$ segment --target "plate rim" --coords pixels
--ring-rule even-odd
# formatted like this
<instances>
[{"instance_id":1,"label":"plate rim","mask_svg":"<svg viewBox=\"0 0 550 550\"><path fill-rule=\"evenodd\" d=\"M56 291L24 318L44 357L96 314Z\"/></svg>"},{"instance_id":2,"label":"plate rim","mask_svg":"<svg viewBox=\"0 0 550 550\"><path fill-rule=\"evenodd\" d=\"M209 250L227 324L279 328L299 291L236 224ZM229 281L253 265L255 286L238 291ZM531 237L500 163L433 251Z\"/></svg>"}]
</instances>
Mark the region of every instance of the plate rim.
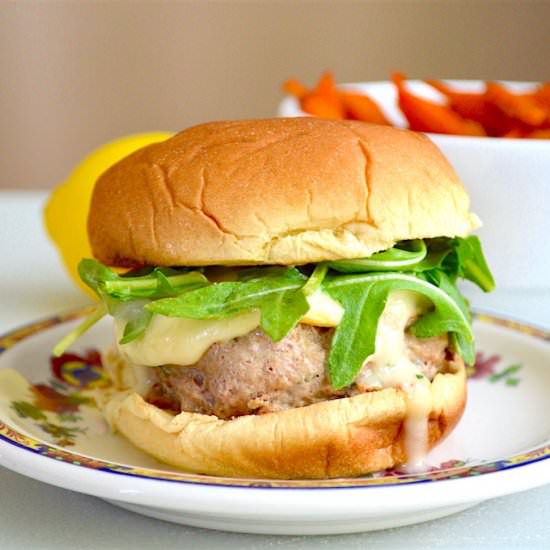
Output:
<instances>
[{"instance_id":1,"label":"plate rim","mask_svg":"<svg viewBox=\"0 0 550 550\"><path fill-rule=\"evenodd\" d=\"M162 482L221 488L318 490L327 489L371 489L385 487L408 487L414 485L457 480L505 472L534 465L550 458L550 441L542 446L511 456L419 474L369 476L362 478L345 478L322 480L287 480L230 478L183 472L173 472L118 463L88 456L26 435L0 420L0 446L13 446L21 453L52 459L81 470L84 468L101 474L123 476L148 482ZM86 306L26 323L0 335L0 355L31 337L68 322L74 321L85 315L94 306ZM487 308L474 308L474 320L524 334L550 345L550 328ZM4 462L0 455L0 466Z\"/></svg>"}]
</instances>

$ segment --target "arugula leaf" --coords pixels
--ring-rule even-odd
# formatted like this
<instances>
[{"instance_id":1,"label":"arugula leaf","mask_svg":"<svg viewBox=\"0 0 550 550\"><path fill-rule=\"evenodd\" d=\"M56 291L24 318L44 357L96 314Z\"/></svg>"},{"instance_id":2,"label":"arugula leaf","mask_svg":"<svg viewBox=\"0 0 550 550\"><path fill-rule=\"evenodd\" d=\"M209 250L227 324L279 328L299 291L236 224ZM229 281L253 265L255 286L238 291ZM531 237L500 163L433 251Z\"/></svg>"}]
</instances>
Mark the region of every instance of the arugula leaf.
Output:
<instances>
[{"instance_id":1,"label":"arugula leaf","mask_svg":"<svg viewBox=\"0 0 550 550\"><path fill-rule=\"evenodd\" d=\"M460 292L453 281L443 271L435 270L418 275L427 280L445 292L457 305L461 310L464 316L471 322L471 314L469 304L467 300ZM458 332L453 332L450 336L451 349L461 355L467 365L473 365L475 361L475 353L474 342L466 339ZM425 315L416 322L411 328L412 333L419 338L432 336L433 332L430 328L430 319L429 315Z\"/></svg>"},{"instance_id":2,"label":"arugula leaf","mask_svg":"<svg viewBox=\"0 0 550 550\"><path fill-rule=\"evenodd\" d=\"M95 307L91 313L78 325L61 340L56 344L52 351L52 355L55 357L59 357L81 336L103 317L107 314L107 308L102 304Z\"/></svg>"},{"instance_id":3,"label":"arugula leaf","mask_svg":"<svg viewBox=\"0 0 550 550\"><path fill-rule=\"evenodd\" d=\"M477 236L470 236L466 238L452 239L450 243L454 250L455 254L449 257L449 261L456 262L456 270L457 276L469 280L486 292L492 291L495 287L495 282L488 266L481 247L481 244Z\"/></svg>"},{"instance_id":4,"label":"arugula leaf","mask_svg":"<svg viewBox=\"0 0 550 550\"><path fill-rule=\"evenodd\" d=\"M123 302L119 302L113 309L113 315L126 320L126 323L123 334L119 341L119 344L126 344L140 337L148 327L153 315L152 313L145 309L145 305L149 303L149 300L144 299L142 300L135 300Z\"/></svg>"},{"instance_id":5,"label":"arugula leaf","mask_svg":"<svg viewBox=\"0 0 550 550\"><path fill-rule=\"evenodd\" d=\"M389 291L384 294L384 287L366 283L347 287L329 289L328 293L344 307L344 315L333 336L328 361L328 372L331 386L335 389L340 389L351 384L361 369L367 357L375 352L375 341L378 321L384 309Z\"/></svg>"},{"instance_id":6,"label":"arugula leaf","mask_svg":"<svg viewBox=\"0 0 550 550\"><path fill-rule=\"evenodd\" d=\"M409 270L417 274L436 269L445 269L444 265L446 259L453 251L449 244L449 239L431 239L427 244L428 251L425 257L417 264Z\"/></svg>"},{"instance_id":7,"label":"arugula leaf","mask_svg":"<svg viewBox=\"0 0 550 550\"><path fill-rule=\"evenodd\" d=\"M454 283L446 273L440 270L435 270L429 271L417 275L417 277L421 278L443 290L457 305L468 320L471 321L471 316L469 304L465 297L460 292Z\"/></svg>"},{"instance_id":8,"label":"arugula leaf","mask_svg":"<svg viewBox=\"0 0 550 550\"><path fill-rule=\"evenodd\" d=\"M398 273L375 273L369 274L329 277L325 284L326 291L344 307L343 319L336 329L329 355L329 377L333 388L339 389L351 384L361 369L366 359L374 353L378 323L390 292L397 290L412 290L425 296L434 304L434 309L413 324L412 330L422 337L434 336L448 332L456 333L467 343L473 342L473 337L469 320L461 308L446 292L434 285L413 275Z\"/></svg>"},{"instance_id":9,"label":"arugula leaf","mask_svg":"<svg viewBox=\"0 0 550 550\"><path fill-rule=\"evenodd\" d=\"M100 291L112 297L122 300L130 300L138 298L149 298L154 299L177 295L181 292L209 284L207 279L202 273L195 271L166 276L162 268L155 268L149 275L141 277L119 277L115 280L105 280L100 282Z\"/></svg>"},{"instance_id":10,"label":"arugula leaf","mask_svg":"<svg viewBox=\"0 0 550 550\"><path fill-rule=\"evenodd\" d=\"M451 300L455 303L469 323L471 323L471 315L469 305L466 299L447 275L443 271L435 270L424 275L427 280L447 294ZM473 365L475 361L475 352L473 339L466 339L460 331L453 331L452 326L448 323L449 328L451 349L460 354L467 364ZM441 325L440 320L432 317L433 313L427 313L415 322L410 329L413 334L419 338L424 338L434 336L441 334L440 329Z\"/></svg>"},{"instance_id":11,"label":"arugula leaf","mask_svg":"<svg viewBox=\"0 0 550 550\"><path fill-rule=\"evenodd\" d=\"M427 252L427 248L423 240L404 241L385 251L374 254L366 258L347 260L340 260L327 263L330 268L336 271L347 273L356 273L378 271L409 271L426 257Z\"/></svg>"},{"instance_id":12,"label":"arugula leaf","mask_svg":"<svg viewBox=\"0 0 550 550\"><path fill-rule=\"evenodd\" d=\"M328 271L328 263L323 262L316 265L314 269L306 283L302 288L303 292L307 297L313 294L320 288L323 281Z\"/></svg>"},{"instance_id":13,"label":"arugula leaf","mask_svg":"<svg viewBox=\"0 0 550 550\"><path fill-rule=\"evenodd\" d=\"M145 268L125 274L119 275L109 268L94 259L83 259L78 266L80 276L84 282L94 290L103 301L108 311L113 315L119 315L127 321L120 344L125 344L141 336L147 328L152 318L152 313L143 307L149 300L174 296L186 291L201 287L209 284L208 279L201 273L197 271L180 270L166 267ZM125 303L131 304L127 307L120 307Z\"/></svg>"},{"instance_id":14,"label":"arugula leaf","mask_svg":"<svg viewBox=\"0 0 550 550\"><path fill-rule=\"evenodd\" d=\"M342 260L334 262L329 262L329 267L336 271L347 273L355 273L393 271L419 273L436 269L440 269L446 272L453 282L459 277L470 280L486 292L493 290L495 286L494 280L483 254L480 241L477 236L470 236L466 238L439 238L429 239L427 245L421 240L408 241L401 243L386 251L375 254L367 258L352 260Z\"/></svg>"},{"instance_id":15,"label":"arugula leaf","mask_svg":"<svg viewBox=\"0 0 550 550\"><path fill-rule=\"evenodd\" d=\"M265 297L259 305L261 313L261 318L260 325L266 334L270 336L274 342L281 341L296 325L301 318L306 314L310 307L305 296L301 290L276 292Z\"/></svg>"},{"instance_id":16,"label":"arugula leaf","mask_svg":"<svg viewBox=\"0 0 550 550\"><path fill-rule=\"evenodd\" d=\"M473 366L475 363L475 344L474 340L469 340L459 333L454 332L449 334L449 340L451 349L455 352L459 354L462 358L466 365Z\"/></svg>"},{"instance_id":17,"label":"arugula leaf","mask_svg":"<svg viewBox=\"0 0 550 550\"><path fill-rule=\"evenodd\" d=\"M114 271L97 261L92 259L84 259L79 262L78 269L79 275L83 282L86 284L99 295L101 295L101 285L106 281L110 281L117 280L119 277Z\"/></svg>"},{"instance_id":18,"label":"arugula leaf","mask_svg":"<svg viewBox=\"0 0 550 550\"><path fill-rule=\"evenodd\" d=\"M79 264L79 274L83 281L89 286L101 297L108 296L122 301L143 298L149 298L154 299L177 295L181 292L209 284L208 279L198 271L183 271L170 268L154 268L144 275L137 276L127 275L119 275L96 260L84 259Z\"/></svg>"},{"instance_id":19,"label":"arugula leaf","mask_svg":"<svg viewBox=\"0 0 550 550\"><path fill-rule=\"evenodd\" d=\"M307 278L294 268L277 268L271 268L262 276L248 274L243 281L214 283L204 287L185 292L173 298L167 298L154 301L145 306L148 311L171 317L181 317L197 319L219 319L226 318L251 309L259 309L261 313L261 328L275 341L279 341L296 325L299 320L309 309L309 305L302 290Z\"/></svg>"}]
</instances>

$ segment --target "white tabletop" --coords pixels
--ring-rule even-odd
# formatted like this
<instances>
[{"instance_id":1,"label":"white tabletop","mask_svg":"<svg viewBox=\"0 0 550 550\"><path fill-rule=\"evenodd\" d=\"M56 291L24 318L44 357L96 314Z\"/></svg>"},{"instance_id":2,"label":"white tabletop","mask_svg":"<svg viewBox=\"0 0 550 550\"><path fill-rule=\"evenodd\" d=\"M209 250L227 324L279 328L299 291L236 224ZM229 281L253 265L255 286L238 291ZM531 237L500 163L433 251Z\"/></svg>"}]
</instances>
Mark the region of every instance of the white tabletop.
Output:
<instances>
[{"instance_id":1,"label":"white tabletop","mask_svg":"<svg viewBox=\"0 0 550 550\"><path fill-rule=\"evenodd\" d=\"M233 548L245 549L288 548L302 549L337 548L353 549L358 548L550 548L550 539L550 486L485 502L474 508L446 518L412 526L362 534L312 537L288 537L224 533L177 525L132 514L93 497L61 489L26 478L0 467L0 549L79 549L192 548L196 549ZM42 230L41 209L46 195L36 192L0 192L0 257L2 261L0 272L0 333L31 320L85 304L87 298L74 287L62 269L55 252ZM491 295L470 294L473 305L493 309L540 324L550 326L550 288L496 292Z\"/></svg>"}]
</instances>

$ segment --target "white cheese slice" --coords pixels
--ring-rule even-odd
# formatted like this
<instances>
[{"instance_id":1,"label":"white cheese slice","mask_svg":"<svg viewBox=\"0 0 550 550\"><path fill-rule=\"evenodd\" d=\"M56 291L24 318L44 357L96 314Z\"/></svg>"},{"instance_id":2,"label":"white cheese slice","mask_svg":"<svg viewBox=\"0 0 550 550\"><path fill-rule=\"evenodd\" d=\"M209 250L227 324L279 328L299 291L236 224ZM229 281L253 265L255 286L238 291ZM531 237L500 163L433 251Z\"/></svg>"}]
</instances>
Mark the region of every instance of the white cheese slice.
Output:
<instances>
[{"instance_id":1,"label":"white cheese slice","mask_svg":"<svg viewBox=\"0 0 550 550\"><path fill-rule=\"evenodd\" d=\"M178 365L191 365L197 362L210 346L217 342L226 341L243 335L253 330L259 325L260 313L257 309L228 319L212 320L200 320L181 318L173 318L160 315L154 315L145 333L137 339L121 346L118 342L123 334L126 321L121 318L115 319L115 337L119 351L122 356L134 364L146 366L157 366L169 364Z\"/></svg>"},{"instance_id":2,"label":"white cheese slice","mask_svg":"<svg viewBox=\"0 0 550 550\"><path fill-rule=\"evenodd\" d=\"M343 316L344 311L341 305L327 294L318 289L313 294L306 296L310 307L309 311L301 318L300 323L323 327L333 327L339 324Z\"/></svg>"}]
</instances>

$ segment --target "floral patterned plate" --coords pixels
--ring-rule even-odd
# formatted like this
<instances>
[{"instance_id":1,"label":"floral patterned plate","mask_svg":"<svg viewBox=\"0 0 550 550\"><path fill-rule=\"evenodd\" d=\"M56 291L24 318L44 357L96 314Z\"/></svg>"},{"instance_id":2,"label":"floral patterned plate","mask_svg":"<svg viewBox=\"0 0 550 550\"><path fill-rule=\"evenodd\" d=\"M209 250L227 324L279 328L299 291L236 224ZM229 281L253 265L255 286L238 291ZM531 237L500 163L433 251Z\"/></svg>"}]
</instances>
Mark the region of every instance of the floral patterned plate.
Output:
<instances>
[{"instance_id":1,"label":"floral patterned plate","mask_svg":"<svg viewBox=\"0 0 550 550\"><path fill-rule=\"evenodd\" d=\"M113 435L95 407L92 396L95 389L108 384L98 351L112 341L109 320L101 322L84 336L72 352L54 361L50 356L51 347L86 311L79 311L30 324L0 337L0 465L51 484L100 497L128 509L165 520L203 527L244 532L287 534L318 534L355 532L409 524L447 515L493 497L525 490L550 481L550 331L494 315L477 313L474 326L479 352L475 368L470 373L468 406L460 425L442 445L428 455L425 471L414 475L392 470L361 478L318 481L280 481L220 478L181 472L147 457L119 436Z\"/></svg>"}]
</instances>

